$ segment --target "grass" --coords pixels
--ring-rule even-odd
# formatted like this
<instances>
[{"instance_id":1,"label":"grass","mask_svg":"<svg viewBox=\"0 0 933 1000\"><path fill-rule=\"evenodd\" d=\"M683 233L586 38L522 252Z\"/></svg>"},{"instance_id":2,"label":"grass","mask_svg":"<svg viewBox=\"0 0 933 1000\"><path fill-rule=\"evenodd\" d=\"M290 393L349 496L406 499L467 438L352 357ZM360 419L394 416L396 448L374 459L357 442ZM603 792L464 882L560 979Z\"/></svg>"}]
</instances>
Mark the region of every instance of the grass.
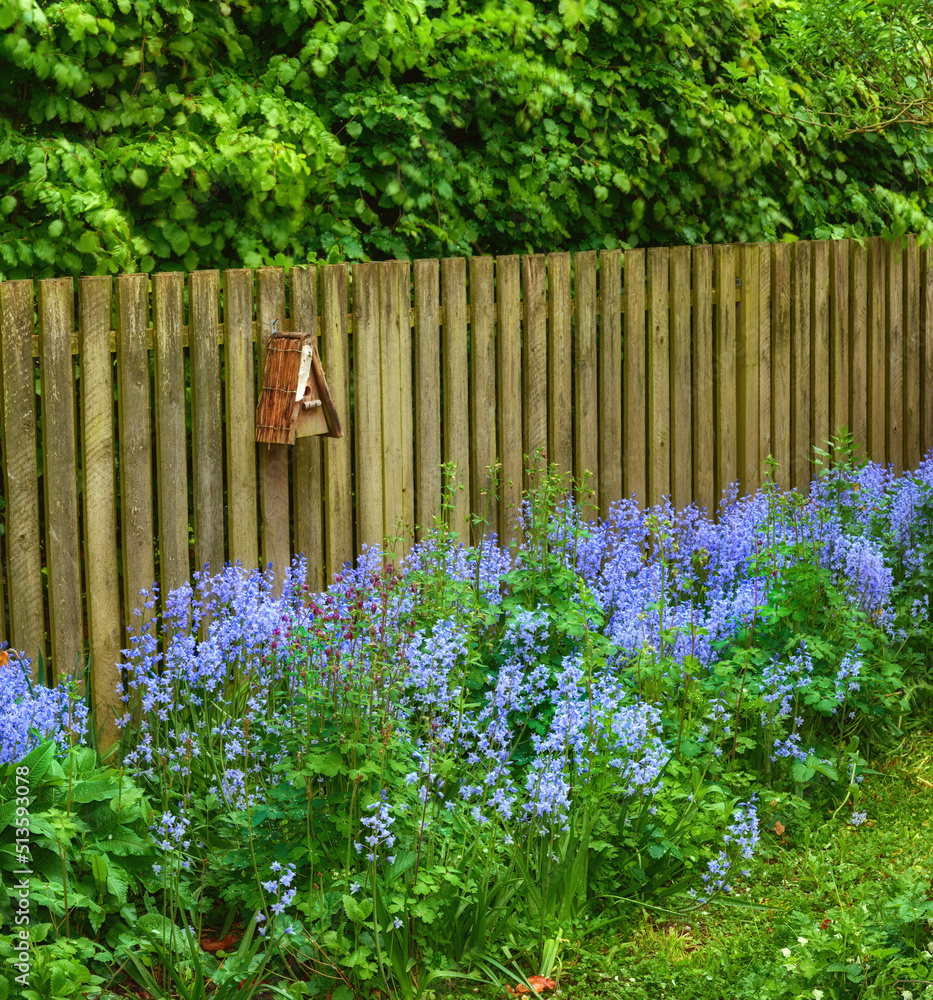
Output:
<instances>
[{"instance_id":1,"label":"grass","mask_svg":"<svg viewBox=\"0 0 933 1000\"><path fill-rule=\"evenodd\" d=\"M795 819L787 803L762 800L762 816L768 824L752 866L751 890L733 905L717 901L687 917L645 910L615 934L591 941L588 949L564 960L557 995L563 1000L749 1000L773 996L818 998L887 996L901 998L906 990L916 999L933 995L933 953L907 963L900 970L883 969L893 956L879 957L869 968L869 982L851 982L844 973L828 971L834 960L852 957L882 934L891 917L878 904L894 895L893 886L925 881L928 901L933 897L933 730L910 738L875 769L880 772L864 781L859 809L868 813L864 825L853 827L847 807L830 823L815 813ZM818 936L824 939L812 969L801 970L803 949L812 950ZM806 937L827 918L832 921L821 933ZM927 923L924 945L933 942L933 926ZM485 997L503 996L505 991L480 991ZM792 951L789 960L782 955L783 947ZM798 965L796 971L786 969L790 961Z\"/></svg>"}]
</instances>

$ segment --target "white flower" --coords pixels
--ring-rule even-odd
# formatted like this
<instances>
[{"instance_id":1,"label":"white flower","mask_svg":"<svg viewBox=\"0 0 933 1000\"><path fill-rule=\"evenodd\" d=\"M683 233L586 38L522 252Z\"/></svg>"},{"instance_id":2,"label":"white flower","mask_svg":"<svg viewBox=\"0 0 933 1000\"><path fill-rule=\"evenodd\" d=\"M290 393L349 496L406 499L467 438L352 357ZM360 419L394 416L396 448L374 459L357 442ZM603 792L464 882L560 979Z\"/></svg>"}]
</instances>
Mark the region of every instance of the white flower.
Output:
<instances>
[{"instance_id":1,"label":"white flower","mask_svg":"<svg viewBox=\"0 0 933 1000\"><path fill-rule=\"evenodd\" d=\"M815 988L812 992L813 994L814 1000L822 1000L824 995L823 991Z\"/></svg>"},{"instance_id":2,"label":"white flower","mask_svg":"<svg viewBox=\"0 0 933 1000\"><path fill-rule=\"evenodd\" d=\"M913 993L908 990L903 990L901 995L903 1000L913 1000Z\"/></svg>"},{"instance_id":3,"label":"white flower","mask_svg":"<svg viewBox=\"0 0 933 1000\"><path fill-rule=\"evenodd\" d=\"M808 939L807 939L803 937L798 937L798 943L802 945L806 945L808 943Z\"/></svg>"},{"instance_id":4,"label":"white flower","mask_svg":"<svg viewBox=\"0 0 933 1000\"><path fill-rule=\"evenodd\" d=\"M781 949L781 953L785 958L789 958L791 955L791 951L790 949L785 947Z\"/></svg>"}]
</instances>

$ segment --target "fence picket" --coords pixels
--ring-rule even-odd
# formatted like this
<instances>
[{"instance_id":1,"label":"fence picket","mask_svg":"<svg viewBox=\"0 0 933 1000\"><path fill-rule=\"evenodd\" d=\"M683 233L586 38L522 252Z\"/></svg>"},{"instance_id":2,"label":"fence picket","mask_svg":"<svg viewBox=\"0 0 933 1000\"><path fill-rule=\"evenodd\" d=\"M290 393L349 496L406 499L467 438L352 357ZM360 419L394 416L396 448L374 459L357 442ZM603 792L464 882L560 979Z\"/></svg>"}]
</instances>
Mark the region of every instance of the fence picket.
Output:
<instances>
[{"instance_id":1,"label":"fence picket","mask_svg":"<svg viewBox=\"0 0 933 1000\"><path fill-rule=\"evenodd\" d=\"M493 469L497 462L496 431L496 376L495 265L493 257L471 257L469 263L470 317L470 435L471 457L471 494L474 514L485 517L486 525L473 533L473 541L478 544L481 532L498 530L498 508L495 495L497 490L488 470Z\"/></svg>"},{"instance_id":2,"label":"fence picket","mask_svg":"<svg viewBox=\"0 0 933 1000\"><path fill-rule=\"evenodd\" d=\"M33 283L25 280L0 283L0 340L3 370L2 412L4 459L5 534L11 646L32 658L33 679L38 678L39 654L46 656L44 604L40 557L40 531L37 459L36 374L32 352L33 320Z\"/></svg>"},{"instance_id":3,"label":"fence picket","mask_svg":"<svg viewBox=\"0 0 933 1000\"><path fill-rule=\"evenodd\" d=\"M399 409L401 400L401 369L399 316L400 310L399 289L396 277L388 263L381 263L379 267L382 426L383 430L383 535L394 540L403 533L404 509L402 458L402 429ZM388 547L395 556L401 555L400 545L398 540Z\"/></svg>"},{"instance_id":4,"label":"fence picket","mask_svg":"<svg viewBox=\"0 0 933 1000\"><path fill-rule=\"evenodd\" d=\"M926 247L920 253L920 309L920 335L922 359L921 392L921 449L923 454L933 447L933 247Z\"/></svg>"},{"instance_id":5,"label":"fence picket","mask_svg":"<svg viewBox=\"0 0 933 1000\"><path fill-rule=\"evenodd\" d=\"M114 720L115 695L121 680L120 665L122 642L117 535L113 397L113 370L110 347L110 324L112 300L112 283L109 277L82 277L78 284L78 324L81 364L80 395L81 403L84 551L91 695L97 710L96 724L106 726L101 745L107 745L117 738Z\"/></svg>"},{"instance_id":6,"label":"fence picket","mask_svg":"<svg viewBox=\"0 0 933 1000\"><path fill-rule=\"evenodd\" d=\"M586 516L592 516L598 506L598 418L597 397L598 375L597 360L596 251L583 251L573 256L574 284L574 335L572 352L574 363L574 477L587 493L579 500L584 504Z\"/></svg>"},{"instance_id":7,"label":"fence picket","mask_svg":"<svg viewBox=\"0 0 933 1000\"><path fill-rule=\"evenodd\" d=\"M904 255L903 308L904 340L904 464L906 469L916 469L922 459L920 413L921 348L919 316L920 295L918 250L915 237L911 234L907 239Z\"/></svg>"},{"instance_id":8,"label":"fence picket","mask_svg":"<svg viewBox=\"0 0 933 1000\"><path fill-rule=\"evenodd\" d=\"M811 430L808 453L808 462L812 460L814 445L825 450L832 430L830 424L830 405L832 393L830 358L830 240L820 240L812 243L811 267L811 374L810 390L811 412L810 418ZM808 465L807 482L812 474L812 465Z\"/></svg>"},{"instance_id":9,"label":"fence picket","mask_svg":"<svg viewBox=\"0 0 933 1000\"><path fill-rule=\"evenodd\" d=\"M717 506L723 491L738 479L737 444L736 367L735 252L731 244L714 247L713 256L713 277L717 300L715 306L715 387L716 409L716 470L715 493Z\"/></svg>"},{"instance_id":10,"label":"fence picket","mask_svg":"<svg viewBox=\"0 0 933 1000\"><path fill-rule=\"evenodd\" d=\"M637 249L624 252L624 267L625 318L623 356L623 487L625 496L634 497L639 505L644 507L647 501L647 467L646 444L647 438L646 403L645 250Z\"/></svg>"},{"instance_id":11,"label":"fence picket","mask_svg":"<svg viewBox=\"0 0 933 1000\"><path fill-rule=\"evenodd\" d=\"M903 472L904 445L904 361L903 296L903 251L901 240L885 243L886 294L885 298L886 384L885 445L885 460L890 463L896 476Z\"/></svg>"},{"instance_id":12,"label":"fence picket","mask_svg":"<svg viewBox=\"0 0 933 1000\"><path fill-rule=\"evenodd\" d=\"M548 311L547 330L547 368L548 394L547 399L548 453L549 461L555 465L559 474L572 473L573 452L572 391L572 322L571 257L569 253L552 253L547 258Z\"/></svg>"},{"instance_id":13,"label":"fence picket","mask_svg":"<svg viewBox=\"0 0 933 1000\"><path fill-rule=\"evenodd\" d=\"M802 241L793 245L791 274L792 290L791 324L792 328L792 369L791 374L792 396L792 442L791 449L792 485L798 489L804 490L809 482L811 469L811 393L812 339L811 326L812 318L810 286L811 260L811 245Z\"/></svg>"},{"instance_id":14,"label":"fence picket","mask_svg":"<svg viewBox=\"0 0 933 1000\"><path fill-rule=\"evenodd\" d=\"M354 408L357 509L357 529L360 545L382 545L384 534L384 516L382 466L382 410L380 368L379 272L381 265L377 263L358 263L353 265L353 318Z\"/></svg>"},{"instance_id":15,"label":"fence picket","mask_svg":"<svg viewBox=\"0 0 933 1000\"><path fill-rule=\"evenodd\" d=\"M439 266L437 259L415 260L413 268L415 313L414 342L414 418L415 490L416 497L415 520L419 530L418 538L433 527L441 512L441 382L440 357Z\"/></svg>"},{"instance_id":16,"label":"fence picket","mask_svg":"<svg viewBox=\"0 0 933 1000\"><path fill-rule=\"evenodd\" d=\"M775 472L777 484L783 489L788 489L793 482L792 455L792 366L793 362L791 314L791 246L783 243L771 244L772 314L771 334L772 370L772 433L773 457L777 464Z\"/></svg>"},{"instance_id":17,"label":"fence picket","mask_svg":"<svg viewBox=\"0 0 933 1000\"><path fill-rule=\"evenodd\" d=\"M648 335L647 340L647 369L649 374L647 407L648 477L648 503L653 506L670 494L670 435L671 413L670 386L670 351L668 310L669 294L669 252L667 248L652 248L647 251L646 267L647 278Z\"/></svg>"},{"instance_id":18,"label":"fence picket","mask_svg":"<svg viewBox=\"0 0 933 1000\"><path fill-rule=\"evenodd\" d=\"M758 329L758 394L759 398L758 413L759 426L758 469L759 480L763 482L768 473L767 460L772 453L773 430L772 415L772 347L771 318L771 258L769 244L758 244L758 314L759 318Z\"/></svg>"},{"instance_id":19,"label":"fence picket","mask_svg":"<svg viewBox=\"0 0 933 1000\"><path fill-rule=\"evenodd\" d=\"M261 527L261 547L263 568L273 566L276 593L281 588L290 560L289 516L288 449L277 445L259 445L259 492ZM274 322L278 331L286 330L284 269L280 268L264 267L257 270L257 297L256 304L258 357L257 384L261 388L263 381L266 355Z\"/></svg>"},{"instance_id":20,"label":"fence picket","mask_svg":"<svg viewBox=\"0 0 933 1000\"><path fill-rule=\"evenodd\" d=\"M401 544L402 556L408 553L415 524L414 431L413 420L412 323L411 269L408 260L398 260L390 263L398 285L401 313L399 318L400 352L400 413L402 440L402 454L403 514L405 531ZM347 412L350 406L347 399ZM352 506L350 513L352 519Z\"/></svg>"},{"instance_id":21,"label":"fence picket","mask_svg":"<svg viewBox=\"0 0 933 1000\"><path fill-rule=\"evenodd\" d=\"M693 498L692 405L691 308L691 247L682 246L671 249L669 266L670 280L670 338L671 360L671 483L672 501L675 507L684 508Z\"/></svg>"},{"instance_id":22,"label":"fence picket","mask_svg":"<svg viewBox=\"0 0 933 1000\"><path fill-rule=\"evenodd\" d=\"M322 330L321 359L335 407L342 424L349 424L349 349L347 323L348 283L349 266L345 264L323 265L321 272L321 326ZM326 438L323 443L324 457L326 579L331 579L354 555L352 503L352 464L350 446L352 435L349 426L343 426L344 436L338 439Z\"/></svg>"},{"instance_id":23,"label":"fence picket","mask_svg":"<svg viewBox=\"0 0 933 1000\"><path fill-rule=\"evenodd\" d=\"M622 273L622 250L606 249L599 253L599 332L598 347L599 367L598 376L599 406L597 418L599 450L598 463L600 472L598 501L600 511L608 511L611 504L623 497L623 406Z\"/></svg>"},{"instance_id":24,"label":"fence picket","mask_svg":"<svg viewBox=\"0 0 933 1000\"><path fill-rule=\"evenodd\" d=\"M849 265L850 261L848 241L833 241L831 245L830 274L830 314L831 376L830 433L837 436L843 427L851 430L850 401L850 358L851 346L849 280Z\"/></svg>"},{"instance_id":25,"label":"fence picket","mask_svg":"<svg viewBox=\"0 0 933 1000\"><path fill-rule=\"evenodd\" d=\"M868 319L868 252L867 247L852 239L849 243L850 249L850 270L849 321L851 349L850 376L850 427L855 441L866 453L870 447L869 434L870 381L868 346L869 342Z\"/></svg>"},{"instance_id":26,"label":"fence picket","mask_svg":"<svg viewBox=\"0 0 933 1000\"><path fill-rule=\"evenodd\" d=\"M546 257L539 254L527 254L522 257L522 320L523 324L522 345L522 394L523 454L527 460L527 467L539 475L547 467L547 312ZM531 481L526 473L525 484L530 485Z\"/></svg>"},{"instance_id":27,"label":"fence picket","mask_svg":"<svg viewBox=\"0 0 933 1000\"><path fill-rule=\"evenodd\" d=\"M69 346L74 324L74 286L71 278L39 280L37 305L40 357L43 475L50 645L53 671L60 675L79 673L83 667L83 616L81 594L81 570L78 524L76 412L73 357Z\"/></svg>"},{"instance_id":28,"label":"fence picket","mask_svg":"<svg viewBox=\"0 0 933 1000\"><path fill-rule=\"evenodd\" d=\"M255 383L255 354L253 340L253 271L245 269L227 269L223 275L225 341L224 346L224 363L226 406L227 483L229 559L251 569L259 567L259 546L255 425L256 392Z\"/></svg>"},{"instance_id":29,"label":"fence picket","mask_svg":"<svg viewBox=\"0 0 933 1000\"><path fill-rule=\"evenodd\" d=\"M141 595L156 583L153 543L154 539L154 513L152 495L151 385L147 331L149 312L149 279L144 273L116 277L116 311L120 509L124 588L124 618L128 627L137 625L132 612L140 609L144 622L152 615Z\"/></svg>"},{"instance_id":30,"label":"fence picket","mask_svg":"<svg viewBox=\"0 0 933 1000\"><path fill-rule=\"evenodd\" d=\"M470 495L470 430L469 421L466 262L465 258L447 258L441 261L441 290L443 315L442 334L443 394L442 398L444 463L455 466L453 489L450 527L457 535L462 544L468 545L471 534L469 518L472 507Z\"/></svg>"},{"instance_id":31,"label":"fence picket","mask_svg":"<svg viewBox=\"0 0 933 1000\"><path fill-rule=\"evenodd\" d=\"M184 305L183 275L179 272L155 274L152 279L152 294L155 406L159 557L163 604L169 593L190 579L188 527L185 382L183 345Z\"/></svg>"},{"instance_id":32,"label":"fence picket","mask_svg":"<svg viewBox=\"0 0 933 1000\"><path fill-rule=\"evenodd\" d=\"M196 271L189 275L189 345L191 381L194 563L195 569L218 573L224 564L223 511L223 432L220 367L219 271Z\"/></svg>"},{"instance_id":33,"label":"fence picket","mask_svg":"<svg viewBox=\"0 0 933 1000\"><path fill-rule=\"evenodd\" d=\"M522 400L520 306L520 265L518 255L497 256L496 270L497 325L498 425L499 455L502 466L500 482L499 536L503 544L510 544L518 538L518 520L520 513L523 468L522 453Z\"/></svg>"},{"instance_id":34,"label":"fence picket","mask_svg":"<svg viewBox=\"0 0 933 1000\"><path fill-rule=\"evenodd\" d=\"M739 425L741 432L737 439L737 467L742 491L753 492L759 487L761 470L758 452L760 436L759 384L760 347L759 343L760 323L760 247L756 244L745 244L739 247L738 271L741 291L737 337L737 409L741 419Z\"/></svg>"},{"instance_id":35,"label":"fence picket","mask_svg":"<svg viewBox=\"0 0 933 1000\"><path fill-rule=\"evenodd\" d=\"M326 585L324 558L323 506L324 489L322 443L318 436L299 437L294 445L293 492L295 551L305 555L308 587L320 592ZM318 265L292 268L289 273L290 311L291 322L295 330L312 334L319 348L318 281ZM375 348L378 356L378 330ZM381 529L377 542L382 542ZM381 509L380 505L379 522L381 528ZM346 416L341 414L341 420L347 420Z\"/></svg>"},{"instance_id":36,"label":"fence picket","mask_svg":"<svg viewBox=\"0 0 933 1000\"><path fill-rule=\"evenodd\" d=\"M885 315L886 293L886 277L884 241L879 237L868 240L868 328L869 436L866 445L867 454L872 460L882 462L886 461L886 376L887 372Z\"/></svg>"},{"instance_id":37,"label":"fence picket","mask_svg":"<svg viewBox=\"0 0 933 1000\"><path fill-rule=\"evenodd\" d=\"M715 406L714 383L714 345L712 279L712 246L693 247L693 415L694 495L700 507L711 514L715 512Z\"/></svg>"}]
</instances>

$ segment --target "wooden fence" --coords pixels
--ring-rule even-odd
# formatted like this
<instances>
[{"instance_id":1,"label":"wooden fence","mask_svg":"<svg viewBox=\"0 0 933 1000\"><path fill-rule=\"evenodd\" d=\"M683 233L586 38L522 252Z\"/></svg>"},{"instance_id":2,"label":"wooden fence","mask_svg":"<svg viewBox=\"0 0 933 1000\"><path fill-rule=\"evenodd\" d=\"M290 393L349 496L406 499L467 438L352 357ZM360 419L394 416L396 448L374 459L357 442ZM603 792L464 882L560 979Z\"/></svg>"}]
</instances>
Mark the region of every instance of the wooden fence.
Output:
<instances>
[{"instance_id":1,"label":"wooden fence","mask_svg":"<svg viewBox=\"0 0 933 1000\"><path fill-rule=\"evenodd\" d=\"M192 569L231 560L284 567L293 551L308 554L310 584L318 589L365 544L380 544L403 526L429 525L441 509L441 462L459 470L452 525L469 542L468 514L483 507L488 467L501 464L499 498L489 509L490 523L509 538L523 482L523 457L540 450L562 470L590 474L599 510L625 495L650 504L669 494L679 507L694 499L711 509L728 483L755 490L773 453L781 485L804 487L811 477L811 449L845 424L874 459L912 468L933 442L933 256L909 238L899 246L877 240L710 246L330 265L321 267L175 273L0 283L0 422L3 517L0 638L65 672L89 654L94 701L103 713L113 704L127 614L157 577L164 593L188 579ZM256 384L273 319L281 329L314 331L345 433L342 439L303 438L293 447L254 444Z\"/></svg>"}]
</instances>

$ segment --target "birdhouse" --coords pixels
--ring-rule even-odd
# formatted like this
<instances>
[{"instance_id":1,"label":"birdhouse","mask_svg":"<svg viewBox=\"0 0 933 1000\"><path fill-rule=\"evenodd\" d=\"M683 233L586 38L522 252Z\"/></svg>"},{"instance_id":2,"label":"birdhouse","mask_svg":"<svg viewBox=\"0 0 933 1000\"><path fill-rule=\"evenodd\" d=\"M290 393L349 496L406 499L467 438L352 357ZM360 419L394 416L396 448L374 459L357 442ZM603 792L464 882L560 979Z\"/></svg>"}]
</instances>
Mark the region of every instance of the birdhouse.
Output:
<instances>
[{"instance_id":1,"label":"birdhouse","mask_svg":"<svg viewBox=\"0 0 933 1000\"><path fill-rule=\"evenodd\" d=\"M330 394L312 334L297 332L277 332L274 327L267 348L263 382L256 418L256 441L264 443L293 444L299 437L322 435L338 438L342 436L340 422Z\"/></svg>"}]
</instances>

